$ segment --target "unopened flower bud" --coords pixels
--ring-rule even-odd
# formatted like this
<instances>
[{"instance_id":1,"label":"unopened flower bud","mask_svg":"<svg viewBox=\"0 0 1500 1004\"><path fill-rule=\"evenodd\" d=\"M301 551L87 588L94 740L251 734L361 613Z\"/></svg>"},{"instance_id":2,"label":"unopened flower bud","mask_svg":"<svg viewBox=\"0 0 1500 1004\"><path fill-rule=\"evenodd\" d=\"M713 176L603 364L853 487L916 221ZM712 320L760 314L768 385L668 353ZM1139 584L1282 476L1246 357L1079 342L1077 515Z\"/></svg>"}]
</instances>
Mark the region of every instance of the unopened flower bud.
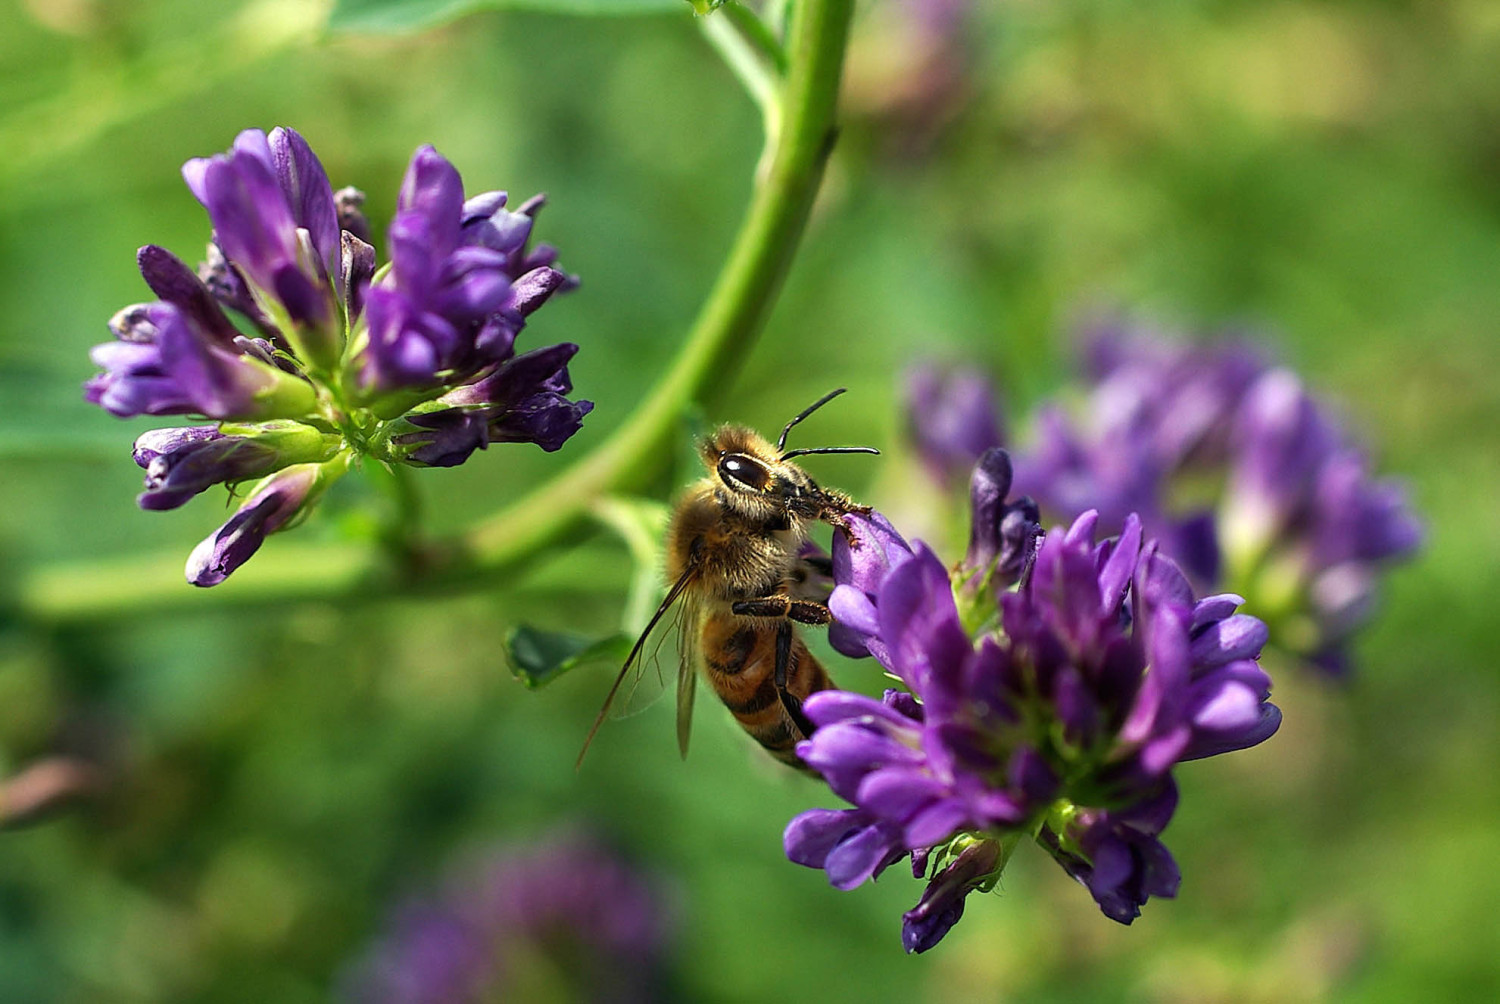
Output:
<instances>
[{"instance_id":1,"label":"unopened flower bud","mask_svg":"<svg viewBox=\"0 0 1500 1004\"><path fill-rule=\"evenodd\" d=\"M227 434L215 425L153 429L137 439L133 457L145 471L145 492L138 496L138 505L147 510L173 509L214 484L233 483L261 476L294 463L329 460L338 450L339 438L298 422L284 421L255 425L225 426L237 434Z\"/></svg>"},{"instance_id":2,"label":"unopened flower bud","mask_svg":"<svg viewBox=\"0 0 1500 1004\"><path fill-rule=\"evenodd\" d=\"M292 520L310 509L332 483L348 471L353 456L346 453L324 463L309 463L290 466L262 480L232 517L194 549L187 562L186 573L189 582L198 586L213 586L222 582L260 548L266 536L283 528Z\"/></svg>"}]
</instances>

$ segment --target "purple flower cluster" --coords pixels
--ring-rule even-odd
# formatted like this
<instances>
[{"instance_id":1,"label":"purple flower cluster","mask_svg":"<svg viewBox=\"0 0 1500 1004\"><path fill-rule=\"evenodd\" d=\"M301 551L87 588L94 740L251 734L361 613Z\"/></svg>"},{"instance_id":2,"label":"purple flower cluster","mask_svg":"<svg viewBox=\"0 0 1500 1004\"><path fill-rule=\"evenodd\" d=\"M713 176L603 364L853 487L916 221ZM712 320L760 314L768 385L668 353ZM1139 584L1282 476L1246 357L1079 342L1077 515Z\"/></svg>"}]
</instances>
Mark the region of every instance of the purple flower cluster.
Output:
<instances>
[{"instance_id":1,"label":"purple flower cluster","mask_svg":"<svg viewBox=\"0 0 1500 1004\"><path fill-rule=\"evenodd\" d=\"M1250 606L1271 623L1274 642L1333 672L1342 670L1349 636L1367 619L1382 570L1417 549L1422 532L1397 483L1372 477L1368 461L1323 405L1309 395L1292 372L1271 366L1249 343L1232 338L1195 346L1115 323L1091 330L1084 351L1088 391L1081 408L1045 405L1036 416L1032 446L1016 456L1015 484L1035 498L1050 517L1070 520L1089 510L1098 511L1101 531L1119 534L1131 512L1200 589L1228 587L1248 598ZM913 394L911 420L917 444L930 465L980 453L968 442L973 430L995 427L982 393L964 395L966 420L954 421L959 396L948 395L941 407ZM949 376L949 386L978 378Z\"/></svg>"},{"instance_id":2,"label":"purple flower cluster","mask_svg":"<svg viewBox=\"0 0 1500 1004\"><path fill-rule=\"evenodd\" d=\"M1224 499L1220 507L1221 538L1232 583L1261 599L1277 631L1329 673L1347 672L1347 640L1369 618L1381 573L1390 562L1410 556L1421 545L1422 529L1399 482L1371 478L1367 459L1289 370L1271 370L1258 379L1243 398Z\"/></svg>"},{"instance_id":3,"label":"purple flower cluster","mask_svg":"<svg viewBox=\"0 0 1500 1004\"><path fill-rule=\"evenodd\" d=\"M660 892L645 878L591 840L566 835L542 845L504 851L456 875L443 895L404 904L388 920L386 929L343 980L344 999L365 1004L418 1004L497 1000L593 1000L625 1003L662 1000L670 927Z\"/></svg>"},{"instance_id":4,"label":"purple flower cluster","mask_svg":"<svg viewBox=\"0 0 1500 1004\"><path fill-rule=\"evenodd\" d=\"M219 424L148 431L134 451L147 476L142 508L171 509L214 484L231 485L261 477L236 515L193 552L187 578L198 586L218 584L256 550L265 536L304 512L358 458L420 466L455 466L493 442L530 442L555 451L579 428L592 403L572 400L567 365L577 346L562 344L516 354L515 342L528 317L554 293L576 282L554 266L556 251L529 243L541 196L509 211L504 192L485 192L466 200L458 171L430 146L417 150L409 165L388 236L389 264L378 268L359 191L333 191L320 161L295 130L244 130L227 153L187 161L182 175L215 226L206 261L196 272L163 248L148 245L138 252L139 269L157 301L123 308L109 324L116 339L93 349L92 359L103 371L85 383L85 398L116 415L199 415Z\"/></svg>"},{"instance_id":5,"label":"purple flower cluster","mask_svg":"<svg viewBox=\"0 0 1500 1004\"><path fill-rule=\"evenodd\" d=\"M859 644L907 687L880 700L835 690L814 694L803 706L818 729L797 751L853 809L809 811L793 820L785 834L790 859L823 870L837 888L854 887L910 853L931 872L928 892L906 919L903 939L909 951L926 950L958 920L966 893L992 885L1021 835L1030 833L1088 888L1106 915L1129 924L1149 896L1173 896L1178 873L1159 836L1177 803L1172 771L1176 763L1253 746L1277 731L1281 714L1269 701L1270 679L1256 662L1267 633L1261 620L1237 612L1241 598L1225 594L1198 599L1183 572L1153 543L1143 543L1141 521L1128 515L1120 537L1096 543L1097 514L1091 512L1039 539L1028 500L1004 502L1010 484L1003 451L993 451L974 472L975 539L985 541L953 575L924 543L909 548L884 518L855 519L835 549L835 591L830 599L846 652ZM1000 590L969 589L977 571ZM989 558L985 569L971 567L976 552Z\"/></svg>"}]
</instances>

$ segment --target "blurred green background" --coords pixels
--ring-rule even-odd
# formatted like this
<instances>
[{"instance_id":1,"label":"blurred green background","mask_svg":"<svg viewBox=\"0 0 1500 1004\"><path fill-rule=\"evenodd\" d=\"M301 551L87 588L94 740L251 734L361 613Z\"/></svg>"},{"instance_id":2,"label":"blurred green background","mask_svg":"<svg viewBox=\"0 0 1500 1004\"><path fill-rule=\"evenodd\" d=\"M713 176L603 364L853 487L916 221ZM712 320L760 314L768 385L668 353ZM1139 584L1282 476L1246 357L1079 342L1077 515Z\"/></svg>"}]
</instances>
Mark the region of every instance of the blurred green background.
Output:
<instances>
[{"instance_id":1,"label":"blurred green background","mask_svg":"<svg viewBox=\"0 0 1500 1004\"><path fill-rule=\"evenodd\" d=\"M317 1001L366 948L394 902L438 885L459 858L573 824L598 831L668 883L679 909L673 980L687 1000L1485 1000L1500 994L1500 646L1490 608L1500 582L1500 7L1491 0L1079 0L982 2L928 65L895 0L861 6L847 78L845 130L807 239L768 329L714 418L772 428L831 386L852 390L808 427L809 442L873 442L884 458L812 458L814 475L877 504L900 505L915 474L901 442L896 373L917 357L974 361L996 372L1016 417L1066 377L1069 319L1100 303L1181 325L1249 324L1341 407L1388 471L1406 478L1431 534L1422 558L1392 575L1383 611L1356 648L1359 674L1344 688L1275 666L1285 728L1262 748L1181 769L1182 805L1166 837L1185 873L1177 901L1152 901L1132 928L1113 925L1045 855L1023 849L996 895L972 897L965 920L928 956L902 955L898 927L921 887L898 871L851 894L782 859L779 834L791 815L833 797L769 763L704 694L691 759L677 761L668 700L604 728L580 774L572 762L613 669L589 666L536 693L514 681L500 651L505 630L520 621L596 634L615 629L630 571L622 545L604 538L550 558L505 587L459 598L176 614L0 630L0 775L62 751L104 764L104 791L56 819L0 834L0 1001ZM755 111L687 15L595 20L490 12L417 37L321 36L323 5L294 0L209 5L177 0L0 0L0 598L23 572L63 560L161 552L168 575L225 515L216 492L170 514L137 511L130 442L149 423L116 421L79 398L107 317L146 295L132 253L150 241L196 261L209 227L177 173L184 159L224 149L242 127L296 126L319 152L335 185L358 184L380 232L411 150L430 141L457 164L469 189L550 194L538 231L585 284L535 317L524 345L576 340L575 384L598 407L563 454L497 447L457 470L420 472L435 529L461 528L602 440L663 370L717 269L743 207L760 139ZM295 533L307 540L357 534L369 499L351 490ZM874 670L828 656L837 680L873 692Z\"/></svg>"}]
</instances>

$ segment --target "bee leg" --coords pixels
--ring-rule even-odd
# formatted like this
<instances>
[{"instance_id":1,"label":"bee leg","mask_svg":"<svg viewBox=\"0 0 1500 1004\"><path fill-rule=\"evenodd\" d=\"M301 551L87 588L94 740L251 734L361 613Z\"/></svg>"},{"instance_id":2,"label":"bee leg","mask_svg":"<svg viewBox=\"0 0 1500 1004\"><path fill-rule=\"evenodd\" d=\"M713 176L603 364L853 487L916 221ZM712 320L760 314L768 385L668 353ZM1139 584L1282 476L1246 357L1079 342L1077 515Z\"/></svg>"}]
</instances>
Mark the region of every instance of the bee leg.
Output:
<instances>
[{"instance_id":1,"label":"bee leg","mask_svg":"<svg viewBox=\"0 0 1500 1004\"><path fill-rule=\"evenodd\" d=\"M814 727L802 710L801 700L788 690L794 628L794 622L810 624L828 624L833 617L825 604L792 598L784 594L769 596L735 602L731 609L735 615L779 619L775 642L774 684L787 715L805 738L812 734Z\"/></svg>"},{"instance_id":2,"label":"bee leg","mask_svg":"<svg viewBox=\"0 0 1500 1004\"><path fill-rule=\"evenodd\" d=\"M794 630L792 620L784 620L778 625L776 638L774 682L784 710L805 739L813 734L815 727L803 712L801 700L789 691L787 686L789 674Z\"/></svg>"},{"instance_id":3,"label":"bee leg","mask_svg":"<svg viewBox=\"0 0 1500 1004\"><path fill-rule=\"evenodd\" d=\"M794 599L785 595L775 595L750 600L738 601L732 605L732 613L741 616L775 617L812 625L829 624L833 618L825 604L814 601Z\"/></svg>"},{"instance_id":4,"label":"bee leg","mask_svg":"<svg viewBox=\"0 0 1500 1004\"><path fill-rule=\"evenodd\" d=\"M833 621L832 615L826 604L820 602L803 600L792 600L787 614L788 619L804 624L815 625L826 625Z\"/></svg>"}]
</instances>

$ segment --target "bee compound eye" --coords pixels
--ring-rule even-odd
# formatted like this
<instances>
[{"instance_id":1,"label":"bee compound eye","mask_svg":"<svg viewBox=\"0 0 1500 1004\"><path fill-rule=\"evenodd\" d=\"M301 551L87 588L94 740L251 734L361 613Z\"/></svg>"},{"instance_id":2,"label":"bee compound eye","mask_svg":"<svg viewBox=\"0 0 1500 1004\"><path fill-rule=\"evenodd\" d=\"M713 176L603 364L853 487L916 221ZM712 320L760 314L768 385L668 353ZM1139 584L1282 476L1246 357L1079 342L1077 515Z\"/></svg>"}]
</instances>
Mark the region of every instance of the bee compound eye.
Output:
<instances>
[{"instance_id":1,"label":"bee compound eye","mask_svg":"<svg viewBox=\"0 0 1500 1004\"><path fill-rule=\"evenodd\" d=\"M724 457L718 464L718 471L722 479L750 490L759 491L763 490L769 479L769 474L763 465L749 457L737 454L731 454Z\"/></svg>"}]
</instances>

